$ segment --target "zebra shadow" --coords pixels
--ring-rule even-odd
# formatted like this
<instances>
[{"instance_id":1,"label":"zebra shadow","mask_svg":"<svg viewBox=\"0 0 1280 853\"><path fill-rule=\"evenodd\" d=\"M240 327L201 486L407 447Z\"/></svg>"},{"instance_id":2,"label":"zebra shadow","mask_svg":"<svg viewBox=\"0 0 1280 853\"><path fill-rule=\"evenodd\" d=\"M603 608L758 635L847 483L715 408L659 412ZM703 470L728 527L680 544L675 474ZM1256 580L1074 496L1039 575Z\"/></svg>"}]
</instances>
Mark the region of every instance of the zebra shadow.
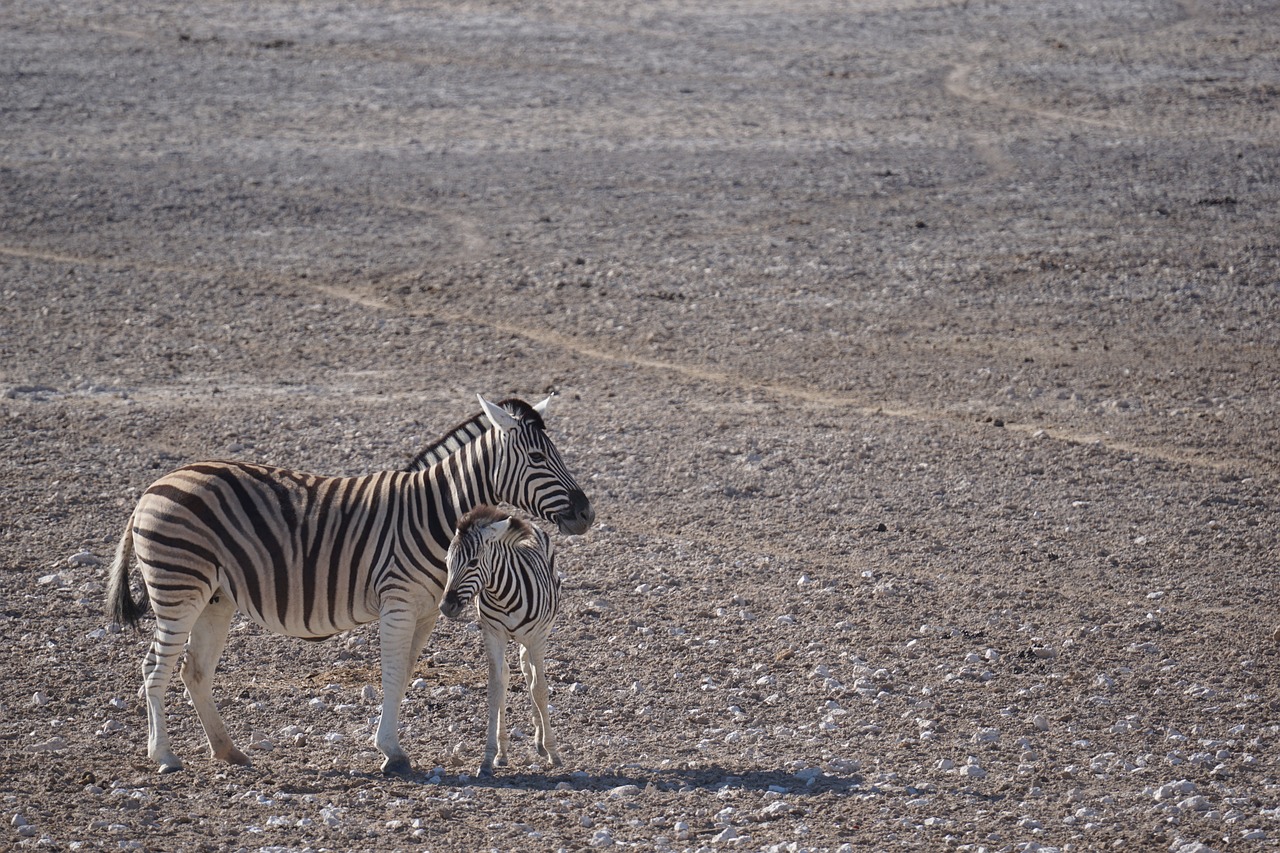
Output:
<instances>
[{"instance_id":1,"label":"zebra shadow","mask_svg":"<svg viewBox=\"0 0 1280 853\"><path fill-rule=\"evenodd\" d=\"M509 788L541 791L552 790L596 791L622 796L635 796L647 791L668 793L686 790L739 790L763 793L769 791L790 795L868 791L861 776L855 773L829 773L817 770L794 773L778 770L738 770L712 765L691 769L657 768L630 765L594 773L584 770L564 772L524 772L519 770L501 769L494 776L480 777L467 773L440 775L415 773L405 780L427 785L444 787Z\"/></svg>"}]
</instances>

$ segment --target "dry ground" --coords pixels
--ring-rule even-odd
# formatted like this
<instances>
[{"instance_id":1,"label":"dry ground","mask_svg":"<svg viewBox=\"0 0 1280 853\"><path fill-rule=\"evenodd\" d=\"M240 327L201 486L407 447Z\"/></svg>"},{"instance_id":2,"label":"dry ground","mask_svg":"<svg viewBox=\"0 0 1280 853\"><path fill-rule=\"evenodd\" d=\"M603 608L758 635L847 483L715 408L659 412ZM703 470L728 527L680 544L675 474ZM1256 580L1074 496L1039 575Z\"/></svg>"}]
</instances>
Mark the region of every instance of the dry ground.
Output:
<instances>
[{"instance_id":1,"label":"dry ground","mask_svg":"<svg viewBox=\"0 0 1280 853\"><path fill-rule=\"evenodd\" d=\"M0 846L76 849L663 849L1262 850L1280 841L1280 665L1276 576L1280 501L1280 11L1274 3L1150 0L867 2L289 2L191 4L33 0L0 9L0 662ZM475 630L443 623L425 652L406 706L404 739L420 770L412 779L382 779L371 745L376 631L305 645L237 623L218 684L228 726L257 762L246 770L210 762L193 712L171 691L172 732L189 769L161 778L148 763L137 687L145 637L111 627L102 613L105 563L141 489L184 461L229 456L335 474L391 468L475 409L473 393L539 398L554 389L549 427L600 512L588 536L560 540L568 601L553 643L554 719L568 762L559 772L520 761L489 783L470 778L483 742L483 663Z\"/></svg>"}]
</instances>

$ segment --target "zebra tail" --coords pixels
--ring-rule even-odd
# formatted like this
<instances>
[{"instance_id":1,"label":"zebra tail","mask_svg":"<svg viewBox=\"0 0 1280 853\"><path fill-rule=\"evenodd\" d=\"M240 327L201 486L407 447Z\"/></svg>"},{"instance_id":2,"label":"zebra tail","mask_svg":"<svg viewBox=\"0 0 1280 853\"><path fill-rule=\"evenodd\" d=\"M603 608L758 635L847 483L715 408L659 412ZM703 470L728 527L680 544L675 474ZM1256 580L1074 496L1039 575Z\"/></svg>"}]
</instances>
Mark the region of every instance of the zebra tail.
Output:
<instances>
[{"instance_id":1,"label":"zebra tail","mask_svg":"<svg viewBox=\"0 0 1280 853\"><path fill-rule=\"evenodd\" d=\"M130 586L129 571L134 553L133 544L133 520L132 516L118 544L114 561L109 571L109 583L107 595L107 604L108 614L116 623L137 627L141 616L148 611L149 597L140 603L134 599Z\"/></svg>"}]
</instances>

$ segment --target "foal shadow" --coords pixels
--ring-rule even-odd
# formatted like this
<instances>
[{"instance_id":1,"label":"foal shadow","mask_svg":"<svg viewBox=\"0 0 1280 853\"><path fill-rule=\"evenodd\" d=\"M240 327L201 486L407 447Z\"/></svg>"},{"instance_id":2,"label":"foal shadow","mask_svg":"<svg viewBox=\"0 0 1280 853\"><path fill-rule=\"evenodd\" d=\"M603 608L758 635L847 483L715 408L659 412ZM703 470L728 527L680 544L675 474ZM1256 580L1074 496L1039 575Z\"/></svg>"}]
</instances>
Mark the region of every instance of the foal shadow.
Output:
<instances>
[{"instance_id":1,"label":"foal shadow","mask_svg":"<svg viewBox=\"0 0 1280 853\"><path fill-rule=\"evenodd\" d=\"M624 792L630 794L651 790L666 792L689 790L719 791L725 789L761 792L773 791L792 795L865 791L863 777L855 773L828 773L815 768L793 773L765 770L735 770L716 765L694 768L652 768L636 765L595 773L579 770L568 772L532 772L498 769L493 776L481 777L465 772L433 772L415 771L395 778L429 787L519 789L535 791L561 790L610 792L632 786L639 790Z\"/></svg>"}]
</instances>

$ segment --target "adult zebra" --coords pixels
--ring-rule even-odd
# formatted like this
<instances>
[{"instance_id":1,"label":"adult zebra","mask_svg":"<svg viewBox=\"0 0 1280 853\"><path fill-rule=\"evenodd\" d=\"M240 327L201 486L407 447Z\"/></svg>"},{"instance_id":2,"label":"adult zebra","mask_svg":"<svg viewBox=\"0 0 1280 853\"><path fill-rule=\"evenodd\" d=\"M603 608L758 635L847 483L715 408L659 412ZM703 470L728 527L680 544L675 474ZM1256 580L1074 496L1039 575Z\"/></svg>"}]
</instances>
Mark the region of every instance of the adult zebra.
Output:
<instances>
[{"instance_id":1,"label":"adult zebra","mask_svg":"<svg viewBox=\"0 0 1280 853\"><path fill-rule=\"evenodd\" d=\"M496 406L480 396L482 410L419 455L426 467L354 477L325 477L247 463L209 462L184 466L158 480L142 496L121 539L110 573L107 610L116 621L136 625L148 602L156 615L155 635L142 665L149 727L148 754L166 772L182 769L168 739L162 700L185 643L187 657L181 674L215 758L242 765L250 762L232 742L212 700L211 682L236 610L276 634L318 640L378 619L382 661L382 714L373 740L384 756L384 773L404 773L412 767L398 740L399 708L413 663L433 629L447 575L445 559L456 521L475 505L507 502L556 524L564 534L585 533L595 513L547 435L542 415L550 398L534 406L512 398ZM129 565L136 554L148 599L139 604L130 590Z\"/></svg>"}]
</instances>

